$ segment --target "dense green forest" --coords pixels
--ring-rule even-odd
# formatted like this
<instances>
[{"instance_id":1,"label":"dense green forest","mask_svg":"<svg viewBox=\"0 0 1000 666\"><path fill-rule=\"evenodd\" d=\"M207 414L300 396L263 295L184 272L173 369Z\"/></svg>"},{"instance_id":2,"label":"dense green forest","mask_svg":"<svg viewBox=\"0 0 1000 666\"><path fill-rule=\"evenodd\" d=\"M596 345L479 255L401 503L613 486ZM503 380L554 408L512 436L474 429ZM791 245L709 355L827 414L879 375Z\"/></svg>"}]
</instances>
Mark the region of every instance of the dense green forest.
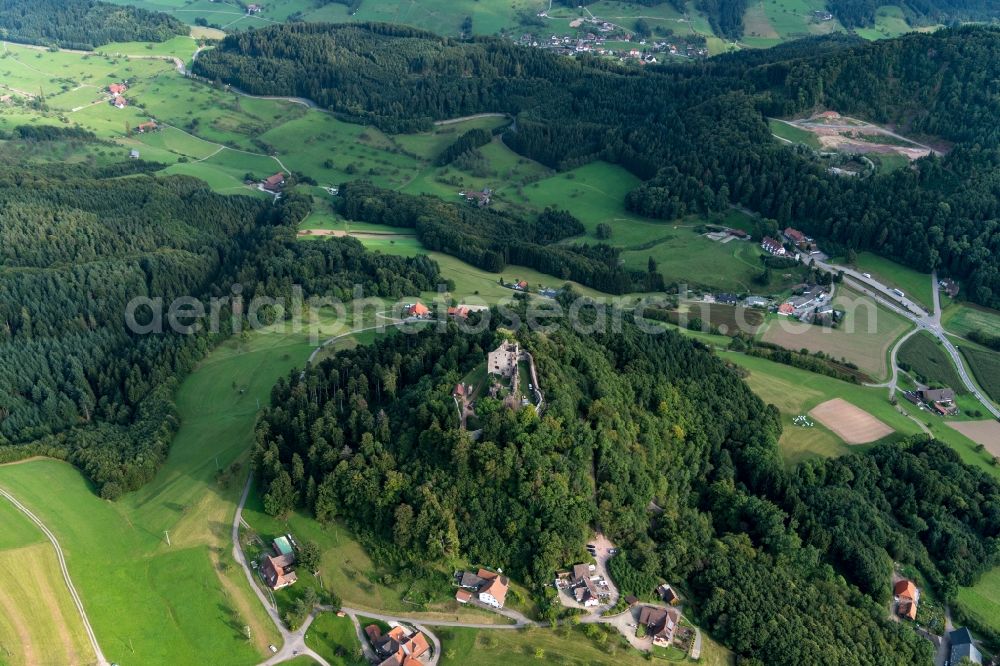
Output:
<instances>
[{"instance_id":1,"label":"dense green forest","mask_svg":"<svg viewBox=\"0 0 1000 666\"><path fill-rule=\"evenodd\" d=\"M0 0L0 34L6 39L22 43L90 50L111 42L141 41L162 42L176 35L186 35L189 31L188 27L171 16L134 7L117 5L97 0Z\"/></svg>"},{"instance_id":2,"label":"dense green forest","mask_svg":"<svg viewBox=\"0 0 1000 666\"><path fill-rule=\"evenodd\" d=\"M226 308L219 333L205 328L193 335L132 333L126 326L126 305L136 297L162 298L165 304L182 295L204 299L228 295L229 284L242 283L245 295L284 295L292 283L302 284L307 294L318 293L349 300L353 284L363 284L370 293L393 296L434 288L438 280L437 266L426 258L406 259L369 254L354 240L308 245L294 243L294 225L310 211L311 199L291 194L273 206L248 197L214 195L203 182L188 177L102 179L80 167L52 166L32 171L9 168L0 169L0 296L0 461L41 452L70 459L98 483L104 496L112 498L149 480L165 456L176 423L171 400L177 382L220 338L232 333ZM140 323L148 323L148 310L139 310Z\"/></svg>"},{"instance_id":3,"label":"dense green forest","mask_svg":"<svg viewBox=\"0 0 1000 666\"><path fill-rule=\"evenodd\" d=\"M342 184L335 205L337 212L349 219L399 227L414 228L424 248L450 254L491 273L499 273L509 264L527 266L564 280L570 279L612 294L620 294L633 290L654 291L663 290L663 277L657 272L628 271L621 266L618 249L605 245L566 244L557 242L584 233L583 223L565 211L546 209L533 220L522 219L511 214L466 203L449 203L431 195L415 196L379 188L363 180Z\"/></svg>"},{"instance_id":4,"label":"dense green forest","mask_svg":"<svg viewBox=\"0 0 1000 666\"><path fill-rule=\"evenodd\" d=\"M540 417L531 408L514 411L485 396L476 401L483 434L475 441L460 429L450 390L509 332L460 333L452 323L446 333L398 334L289 374L272 391L272 403L259 422L253 456L263 482L265 509L275 515L303 506L323 521L346 520L379 558L413 565L461 557L502 567L540 592L554 570L575 561L592 524L601 526L625 553L612 561L615 579L624 592L648 595L660 580L687 581L694 594L690 613L740 654L770 664L910 664L930 661L931 645L885 615L893 559L917 565L946 594L998 562L1000 487L985 474L962 465L950 448L920 439L786 471L777 452L778 413L751 393L738 374L699 344L674 333L652 336L627 323L621 332L583 335L564 327L546 334L516 333L536 359L548 406Z\"/></svg>"},{"instance_id":5,"label":"dense green forest","mask_svg":"<svg viewBox=\"0 0 1000 666\"><path fill-rule=\"evenodd\" d=\"M382 25L338 26L296 23L230 36L195 62L198 75L235 84L252 93L306 96L348 119L374 124L392 133L427 129L433 120L490 111L516 115L516 124L503 136L507 146L552 168L568 169L599 158L619 163L646 181L627 198L634 212L662 219L721 210L736 203L824 239L828 250L871 249L922 271L938 270L964 280L970 300L1000 307L1000 179L995 81L1000 80L1000 30L969 27L869 43L845 35L799 41L772 49L718 57L702 63L623 69L611 62L591 57L570 59L492 39L454 41L406 28ZM795 151L773 142L765 116L787 116L823 107L896 124L913 134L934 136L955 145L946 156L919 160L914 167L863 179L836 178L810 151Z\"/></svg>"}]
</instances>

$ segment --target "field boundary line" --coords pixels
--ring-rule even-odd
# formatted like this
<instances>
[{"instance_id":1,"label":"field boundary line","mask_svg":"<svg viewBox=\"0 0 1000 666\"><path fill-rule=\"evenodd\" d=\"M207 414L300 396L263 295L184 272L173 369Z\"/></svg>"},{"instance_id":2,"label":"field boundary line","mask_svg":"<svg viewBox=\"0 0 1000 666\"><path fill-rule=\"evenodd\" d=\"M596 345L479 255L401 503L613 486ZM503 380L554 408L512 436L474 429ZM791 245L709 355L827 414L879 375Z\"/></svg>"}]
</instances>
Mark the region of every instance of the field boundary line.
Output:
<instances>
[{"instance_id":1,"label":"field boundary line","mask_svg":"<svg viewBox=\"0 0 1000 666\"><path fill-rule=\"evenodd\" d=\"M99 665L104 666L108 663L100 647L88 616L83 606L82 601L73 584L67 567L62 549L56 537L40 519L5 489L0 488L0 495L2 495L39 527L54 547L62 575L72 598L78 610L85 629Z\"/></svg>"}]
</instances>

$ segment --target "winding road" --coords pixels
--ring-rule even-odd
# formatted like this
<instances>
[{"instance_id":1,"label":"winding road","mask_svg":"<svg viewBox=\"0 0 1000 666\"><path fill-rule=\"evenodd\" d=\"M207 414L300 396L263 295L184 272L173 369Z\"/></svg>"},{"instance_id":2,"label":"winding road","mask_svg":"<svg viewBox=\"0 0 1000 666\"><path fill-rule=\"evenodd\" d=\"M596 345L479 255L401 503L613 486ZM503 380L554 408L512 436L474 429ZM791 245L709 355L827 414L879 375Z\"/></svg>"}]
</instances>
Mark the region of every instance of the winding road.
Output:
<instances>
[{"instance_id":1,"label":"winding road","mask_svg":"<svg viewBox=\"0 0 1000 666\"><path fill-rule=\"evenodd\" d=\"M56 537L39 518L7 491L0 487L0 494L4 497L38 526L52 544L56 553L61 572L72 599L80 615L86 633L93 649L99 666L107 666L108 663L101 649L81 599L74 586L67 567L62 549Z\"/></svg>"},{"instance_id":2,"label":"winding road","mask_svg":"<svg viewBox=\"0 0 1000 666\"><path fill-rule=\"evenodd\" d=\"M968 390L993 417L1000 419L1000 408L985 395L969 375L958 349L948 336L941 323L941 314L938 279L936 272L932 274L933 311L929 312L904 296L893 293L891 288L851 268L817 260L815 266L834 273L840 271L844 272L844 284L875 300L879 304L915 324L916 328L910 335L922 330L926 331L939 340L943 348L952 360L963 383ZM894 391L897 376L896 372L895 355L901 340L893 351L893 378L890 383Z\"/></svg>"}]
</instances>

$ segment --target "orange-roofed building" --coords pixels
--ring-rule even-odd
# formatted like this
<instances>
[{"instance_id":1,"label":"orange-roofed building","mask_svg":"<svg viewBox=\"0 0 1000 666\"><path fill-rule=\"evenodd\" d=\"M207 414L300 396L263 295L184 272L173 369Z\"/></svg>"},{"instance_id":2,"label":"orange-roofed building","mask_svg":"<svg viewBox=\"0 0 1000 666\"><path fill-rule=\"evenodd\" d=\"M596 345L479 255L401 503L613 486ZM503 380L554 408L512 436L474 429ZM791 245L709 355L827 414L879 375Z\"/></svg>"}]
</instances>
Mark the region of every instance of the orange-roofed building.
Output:
<instances>
[{"instance_id":1,"label":"orange-roofed building","mask_svg":"<svg viewBox=\"0 0 1000 666\"><path fill-rule=\"evenodd\" d=\"M467 590L459 589L456 593L455 597L457 602L465 604L469 602L473 597L472 593Z\"/></svg>"},{"instance_id":2,"label":"orange-roofed building","mask_svg":"<svg viewBox=\"0 0 1000 666\"><path fill-rule=\"evenodd\" d=\"M484 603L497 608L503 608L509 584L509 580L505 577L496 574L492 574L493 577L479 590L479 600Z\"/></svg>"},{"instance_id":3,"label":"orange-roofed building","mask_svg":"<svg viewBox=\"0 0 1000 666\"><path fill-rule=\"evenodd\" d=\"M427 306L420 302L418 302L411 305L407 308L407 315L415 317L423 317L427 316L430 312L430 310Z\"/></svg>"},{"instance_id":4,"label":"orange-roofed building","mask_svg":"<svg viewBox=\"0 0 1000 666\"><path fill-rule=\"evenodd\" d=\"M127 86L122 83L113 83L108 86L108 90L113 96L117 96L122 94L127 91Z\"/></svg>"},{"instance_id":5,"label":"orange-roofed building","mask_svg":"<svg viewBox=\"0 0 1000 666\"><path fill-rule=\"evenodd\" d=\"M918 601L919 603L919 590L913 582L906 579L896 581L893 591L897 601L896 613L901 617L906 617L912 620L916 620Z\"/></svg>"},{"instance_id":6,"label":"orange-roofed building","mask_svg":"<svg viewBox=\"0 0 1000 666\"><path fill-rule=\"evenodd\" d=\"M790 315L794 313L794 306L790 303L785 302L781 304L778 309L778 313L782 315Z\"/></svg>"}]
</instances>

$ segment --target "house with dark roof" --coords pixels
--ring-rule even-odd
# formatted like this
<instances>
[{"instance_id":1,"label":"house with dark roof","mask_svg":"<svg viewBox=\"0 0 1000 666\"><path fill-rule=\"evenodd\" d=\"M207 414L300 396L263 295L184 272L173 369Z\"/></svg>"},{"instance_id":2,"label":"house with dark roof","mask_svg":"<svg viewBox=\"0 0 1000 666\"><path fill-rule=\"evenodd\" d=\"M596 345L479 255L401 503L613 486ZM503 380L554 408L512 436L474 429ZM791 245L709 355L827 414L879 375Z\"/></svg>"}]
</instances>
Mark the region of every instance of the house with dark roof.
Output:
<instances>
[{"instance_id":1,"label":"house with dark roof","mask_svg":"<svg viewBox=\"0 0 1000 666\"><path fill-rule=\"evenodd\" d=\"M265 179L261 183L261 188L272 193L279 193L282 189L285 183L285 173L279 172Z\"/></svg>"},{"instance_id":2,"label":"house with dark roof","mask_svg":"<svg viewBox=\"0 0 1000 666\"><path fill-rule=\"evenodd\" d=\"M949 403L954 402L955 397L955 393L952 389L946 388L941 389L924 389L920 390L920 396L926 403Z\"/></svg>"},{"instance_id":3,"label":"house with dark roof","mask_svg":"<svg viewBox=\"0 0 1000 666\"><path fill-rule=\"evenodd\" d=\"M674 633L680 618L680 613L675 608L668 609L652 606L642 606L639 615L639 624L645 626L647 630L647 636L651 637L654 645L665 647L669 647L673 640Z\"/></svg>"},{"instance_id":4,"label":"house with dark roof","mask_svg":"<svg viewBox=\"0 0 1000 666\"><path fill-rule=\"evenodd\" d=\"M734 306L738 304L739 300L738 296L736 294L728 293L719 293L714 296L716 303L719 303Z\"/></svg>"},{"instance_id":5,"label":"house with dark roof","mask_svg":"<svg viewBox=\"0 0 1000 666\"><path fill-rule=\"evenodd\" d=\"M956 666L960 663L962 659L967 658L975 664L982 664L982 655L975 645L974 640L969 629L964 627L950 632L948 635L950 646L950 663Z\"/></svg>"}]
</instances>

